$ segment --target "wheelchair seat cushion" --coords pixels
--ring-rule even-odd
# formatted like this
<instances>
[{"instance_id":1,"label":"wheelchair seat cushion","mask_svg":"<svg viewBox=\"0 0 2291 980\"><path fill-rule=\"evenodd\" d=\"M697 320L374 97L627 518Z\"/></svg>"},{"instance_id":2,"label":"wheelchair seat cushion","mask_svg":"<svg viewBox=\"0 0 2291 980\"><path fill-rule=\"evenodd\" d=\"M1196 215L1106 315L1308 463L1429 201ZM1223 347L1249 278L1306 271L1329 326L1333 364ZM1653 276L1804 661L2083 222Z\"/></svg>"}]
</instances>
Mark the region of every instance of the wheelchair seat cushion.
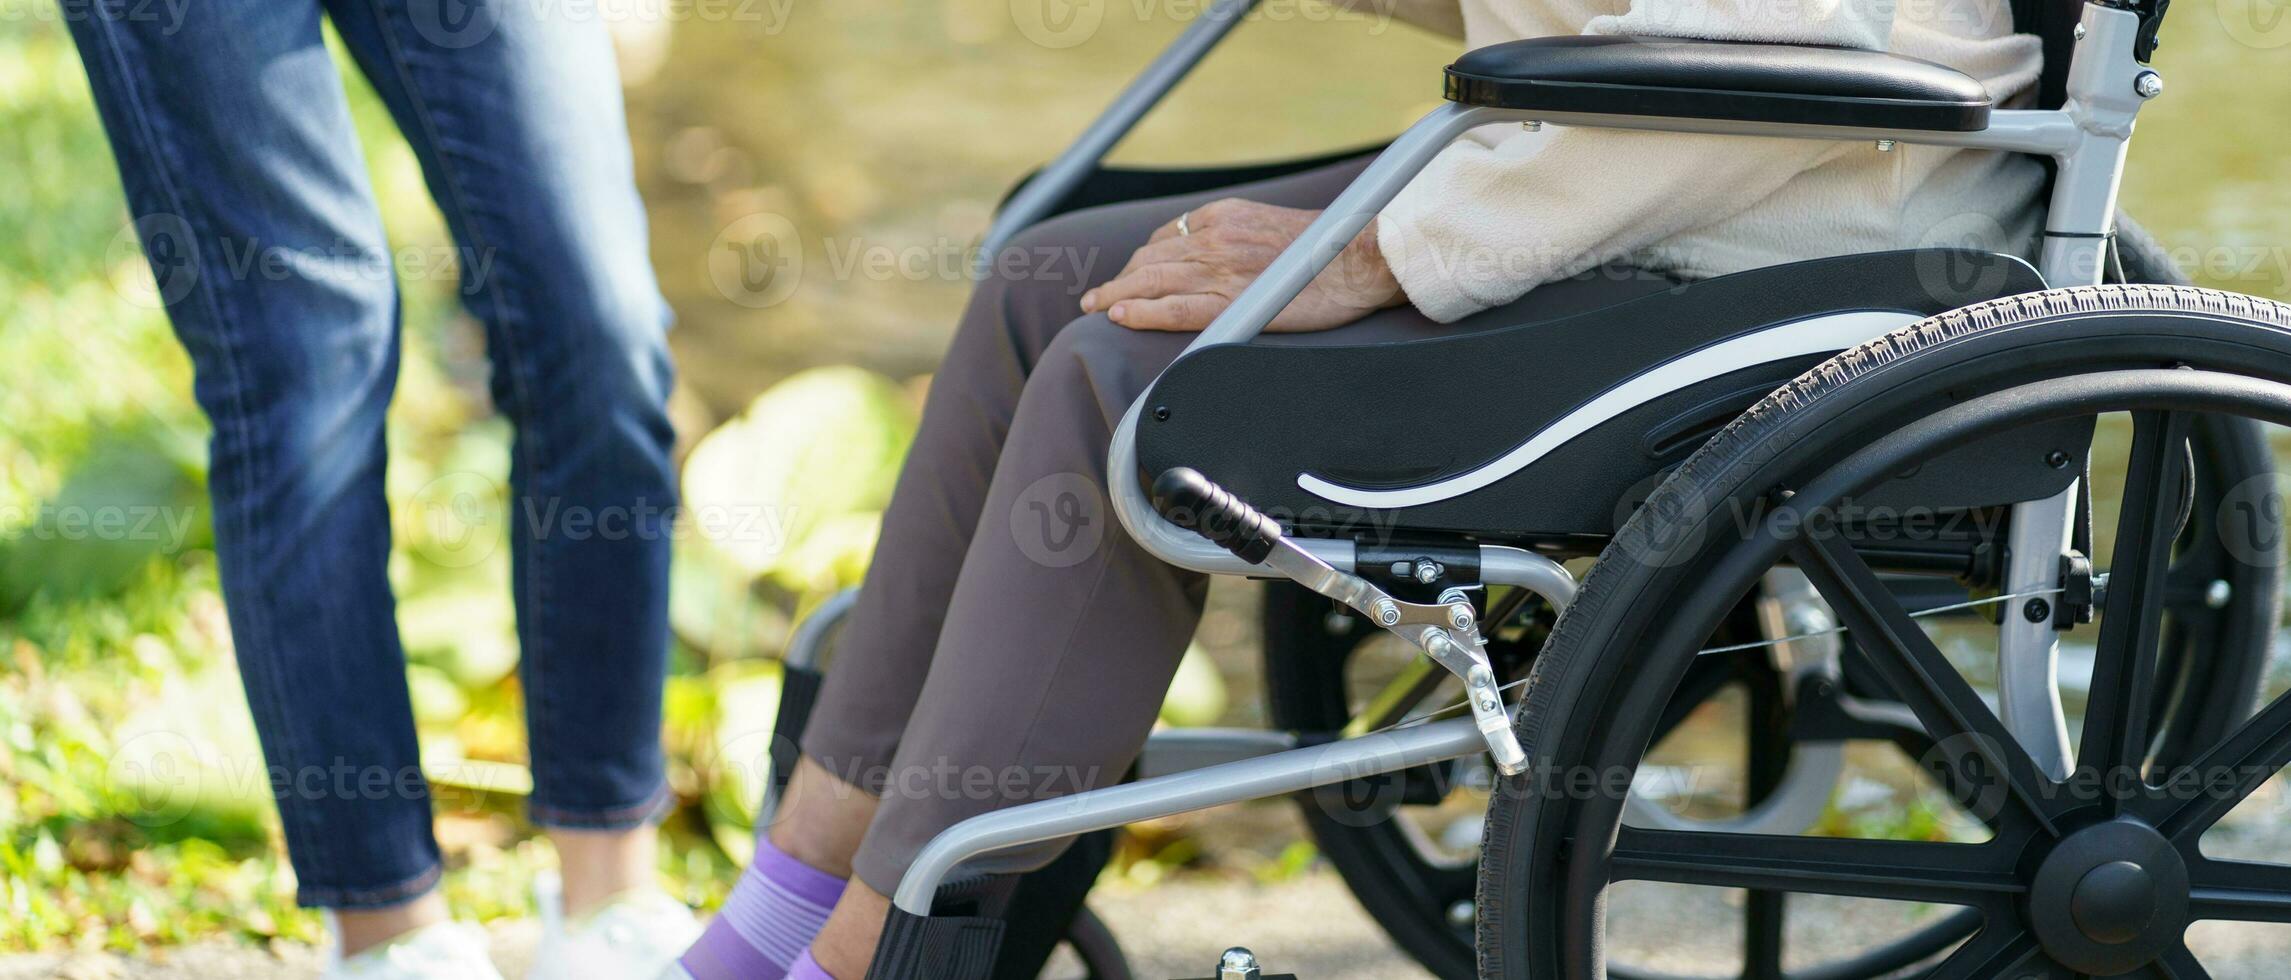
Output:
<instances>
[{"instance_id":1,"label":"wheelchair seat cushion","mask_svg":"<svg viewBox=\"0 0 2291 980\"><path fill-rule=\"evenodd\" d=\"M1138 434L1140 467L1149 476L1177 466L1191 466L1301 534L1356 535L1402 530L1454 533L1534 545L1609 534L1666 472L1752 403L1835 353L1948 309L2044 288L2042 278L2020 258L1957 249L1924 249L1836 257L1781 265L1682 285L1562 318L1394 343L1308 346L1255 342L1214 346L1180 357L1150 388ZM1957 466L1943 459L1887 489L1929 506L1970 507L2043 496L2079 470L2047 464L2046 449L1974 454Z\"/></svg>"},{"instance_id":2,"label":"wheelchair seat cushion","mask_svg":"<svg viewBox=\"0 0 2291 980\"><path fill-rule=\"evenodd\" d=\"M1486 46L1467 52L1446 70L1446 98L1469 105L1575 113L1843 126L1877 129L1968 132L1986 129L1994 100L1979 81L1947 66L1885 52L1836 47L1691 39L1580 35L1531 38Z\"/></svg>"}]
</instances>

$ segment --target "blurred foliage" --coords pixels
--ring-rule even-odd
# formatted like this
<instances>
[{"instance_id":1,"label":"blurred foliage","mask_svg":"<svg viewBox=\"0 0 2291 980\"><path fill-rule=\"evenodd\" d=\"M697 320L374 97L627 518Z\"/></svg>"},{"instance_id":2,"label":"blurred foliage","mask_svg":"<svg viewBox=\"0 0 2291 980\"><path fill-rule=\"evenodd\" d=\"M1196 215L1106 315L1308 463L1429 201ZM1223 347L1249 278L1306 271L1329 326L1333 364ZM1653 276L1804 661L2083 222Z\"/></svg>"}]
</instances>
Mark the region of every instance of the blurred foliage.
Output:
<instances>
[{"instance_id":1,"label":"blurred foliage","mask_svg":"<svg viewBox=\"0 0 2291 980\"><path fill-rule=\"evenodd\" d=\"M745 859L779 681L773 656L803 612L860 574L925 382L969 285L964 256L1005 187L1062 144L1191 13L1192 5L1107 5L1104 28L1070 46L1029 41L1019 1L907 0L892 3L770 5L785 21L615 20L657 269L682 324L673 339L686 383L673 408L693 447L686 472L692 503L755 519L734 533L688 537L674 565L676 642L664 733L680 801L661 868L687 900L712 905ZM0 868L0 951L70 947L136 948L225 935L254 942L315 939L317 918L297 909L235 673L202 490L205 426L189 398L190 370L156 305L77 60L52 7L38 0L0 25L0 301ZM524 757L513 621L506 597L507 430L485 400L481 332L455 308L451 282L405 284L406 362L391 419L389 493L399 507L392 567L426 763L436 776L448 899L478 918L525 913L530 871L552 860L518 815ZM1308 4L1269 5L1116 151L1127 162L1222 162L1312 153L1384 139L1433 102L1450 42ZM2176 20L2162 60L2174 90L2144 117L2126 201L2172 243L2190 249L2191 269L2210 283L2283 297L2284 233L2291 214L2282 129L2225 121L2291 99L2291 78L2211 17ZM413 157L364 83L350 71L354 115L394 244L445 244ZM732 225L761 213L789 222L798 289L772 305L738 303L709 273ZM1243 710L1212 661L1247 643L1247 619L1213 611L1164 711L1166 722L1197 725ZM1201 853L1177 819L1133 837L1121 876L1145 883ZM127 507L161 515L155 534L93 534L71 515ZM1257 876L1290 875L1313 859L1301 842L1256 865ZM1101 277L1125 257L1087 256Z\"/></svg>"}]
</instances>

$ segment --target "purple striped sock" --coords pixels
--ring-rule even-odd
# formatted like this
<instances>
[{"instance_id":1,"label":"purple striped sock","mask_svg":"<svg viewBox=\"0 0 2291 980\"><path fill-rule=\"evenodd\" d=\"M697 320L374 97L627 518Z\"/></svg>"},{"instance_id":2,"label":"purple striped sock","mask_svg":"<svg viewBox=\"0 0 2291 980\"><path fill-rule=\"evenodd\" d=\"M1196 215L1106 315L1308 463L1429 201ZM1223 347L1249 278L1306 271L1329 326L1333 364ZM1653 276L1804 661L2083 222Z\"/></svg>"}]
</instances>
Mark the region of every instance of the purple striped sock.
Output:
<instances>
[{"instance_id":1,"label":"purple striped sock","mask_svg":"<svg viewBox=\"0 0 2291 980\"><path fill-rule=\"evenodd\" d=\"M821 967L807 946L796 962L788 971L786 980L837 980Z\"/></svg>"},{"instance_id":2,"label":"purple striped sock","mask_svg":"<svg viewBox=\"0 0 2291 980\"><path fill-rule=\"evenodd\" d=\"M846 885L846 880L812 868L773 846L766 835L759 834L757 854L719 913L679 962L694 980L776 980L793 975L790 968L806 957L809 942L817 935Z\"/></svg>"}]
</instances>

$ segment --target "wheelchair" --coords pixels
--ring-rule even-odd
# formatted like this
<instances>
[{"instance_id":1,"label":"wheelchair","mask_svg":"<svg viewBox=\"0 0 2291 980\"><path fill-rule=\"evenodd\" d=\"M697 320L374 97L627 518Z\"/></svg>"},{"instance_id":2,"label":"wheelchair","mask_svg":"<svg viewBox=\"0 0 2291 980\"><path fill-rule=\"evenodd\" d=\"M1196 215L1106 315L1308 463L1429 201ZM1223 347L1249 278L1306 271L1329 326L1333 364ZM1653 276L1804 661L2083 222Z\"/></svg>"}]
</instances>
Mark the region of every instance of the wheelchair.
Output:
<instances>
[{"instance_id":1,"label":"wheelchair","mask_svg":"<svg viewBox=\"0 0 2291 980\"><path fill-rule=\"evenodd\" d=\"M1110 449L1114 513L1142 546L1182 568L1270 580L1262 614L1271 730L1158 732L1125 783L975 817L936 837L903 878L871 977L1028 976L1062 939L1095 976L1126 976L1119 952L1080 907L1102 849L999 883L964 872L975 856L1247 799L1298 796L1315 839L1378 923L1435 975L1503 978L1662 977L1625 954L1698 934L1679 914L1724 909L1736 935L1711 967L1746 978L2208 976L2182 936L2192 921L2291 922L2291 868L2205 853L2202 836L2291 759L2291 698L2256 704L2280 602L2282 513L2262 424L2291 425L2291 307L2181 283L2114 202L2135 115L2162 87L2150 68L2164 0L2025 0L2012 14L2047 50L2036 106L2002 109L1961 73L1881 52L1686 39L1535 38L1469 51L1447 69L1447 102L1401 135L1133 404ZM1497 122L1944 145L2034 154L2050 163L2053 183L2037 260L1949 247L1822 258L1701 281L1566 318L1441 339L1349 347L1278 347L1250 341L1441 148L1465 131ZM1223 171L1137 172L1103 166L1102 157L1254 4L1215 2L1067 151L1004 201L981 256L1037 220L1075 207L1229 185L1327 161ZM1892 746L1946 815L1908 832L1826 825L1851 746ZM1717 736L1741 743L1726 801L1676 805L1650 785L1679 745ZM1837 900L1896 905L1892 931L1855 947L1791 926L1791 910ZM795 646L779 743L791 752L833 604ZM2064 648L2091 673L2074 739L2061 693ZM1632 911L1651 886L1722 892L1730 901ZM1522 364L1566 364L1565 373L1521 384Z\"/></svg>"}]
</instances>

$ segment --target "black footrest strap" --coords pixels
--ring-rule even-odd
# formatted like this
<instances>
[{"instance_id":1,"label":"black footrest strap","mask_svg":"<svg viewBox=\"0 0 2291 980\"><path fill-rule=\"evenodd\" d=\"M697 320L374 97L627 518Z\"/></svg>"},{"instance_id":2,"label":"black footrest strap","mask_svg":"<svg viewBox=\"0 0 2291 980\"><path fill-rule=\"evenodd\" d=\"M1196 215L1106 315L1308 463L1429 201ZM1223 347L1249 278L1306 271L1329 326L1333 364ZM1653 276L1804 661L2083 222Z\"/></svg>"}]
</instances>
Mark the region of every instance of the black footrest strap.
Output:
<instances>
[{"instance_id":1,"label":"black footrest strap","mask_svg":"<svg viewBox=\"0 0 2291 980\"><path fill-rule=\"evenodd\" d=\"M872 980L990 980L1007 924L998 918L975 916L917 916L895 907L890 913L876 956L866 976Z\"/></svg>"}]
</instances>

